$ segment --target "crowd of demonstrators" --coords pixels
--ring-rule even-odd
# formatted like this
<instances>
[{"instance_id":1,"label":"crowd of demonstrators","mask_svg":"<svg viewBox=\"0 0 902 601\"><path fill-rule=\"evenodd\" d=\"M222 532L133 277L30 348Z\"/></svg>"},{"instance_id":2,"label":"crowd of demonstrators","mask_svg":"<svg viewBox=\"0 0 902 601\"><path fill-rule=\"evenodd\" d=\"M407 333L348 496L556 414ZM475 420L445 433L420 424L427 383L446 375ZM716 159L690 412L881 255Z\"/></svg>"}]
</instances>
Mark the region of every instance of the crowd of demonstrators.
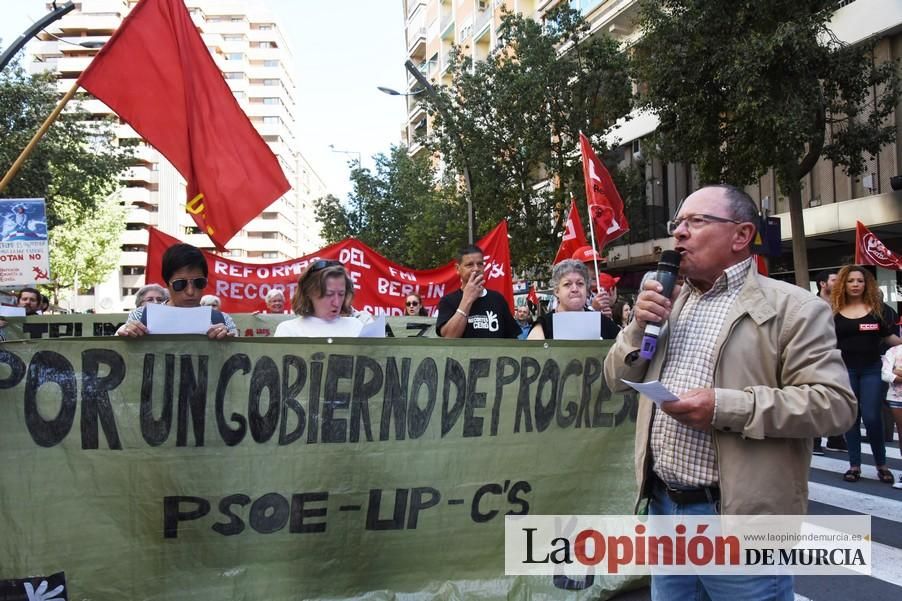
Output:
<instances>
[{"instance_id":1,"label":"crowd of demonstrators","mask_svg":"<svg viewBox=\"0 0 902 601\"><path fill-rule=\"evenodd\" d=\"M883 320L883 305L874 276L865 268L848 264L839 271L831 296L831 303L834 315L837 343L847 370L852 388L858 401L858 411L855 421L846 434L850 467L842 477L849 482L857 482L861 476L861 446L860 423L864 422L879 478L882 482L895 483L894 477L886 465L886 452L881 414L885 393L881 376L881 342L891 346L901 344L902 340L892 332L891 326Z\"/></svg>"},{"instance_id":2,"label":"crowd of demonstrators","mask_svg":"<svg viewBox=\"0 0 902 601\"><path fill-rule=\"evenodd\" d=\"M647 397L640 396L636 426L635 456L640 499L647 499L649 515L736 514L804 514L807 508L807 489L813 437L820 435L846 432L855 420L855 401L833 328L832 315L817 298L796 286L759 275L749 252L758 219L757 206L745 192L728 185L705 186L687 197L668 227L674 239L674 249L682 255L680 270L685 282L665 298L660 282L647 280L636 299L632 319L607 354L604 366L606 382L614 390L626 390L622 381L659 381L679 397L676 401L662 403L659 410ZM791 575L721 576L652 576L652 598L656 601L702 597L714 600L747 601L795 599ZM666 321L651 360L639 356L646 323Z\"/></svg>"},{"instance_id":3,"label":"crowd of demonstrators","mask_svg":"<svg viewBox=\"0 0 902 601\"><path fill-rule=\"evenodd\" d=\"M439 302L436 329L438 335L445 338L517 338L523 331L512 315L506 299L498 292L485 288L484 266L484 253L478 246L469 245L460 249L455 258L456 269L461 283L461 288L443 297Z\"/></svg>"},{"instance_id":4,"label":"crowd of demonstrators","mask_svg":"<svg viewBox=\"0 0 902 601\"><path fill-rule=\"evenodd\" d=\"M199 249L188 244L176 244L167 249L162 258L162 275L170 298L165 304L176 307L199 307L201 298L208 282L208 269L205 257ZM117 330L116 335L133 338L148 335L146 310L148 305L144 302L130 313L126 322ZM206 335L212 340L218 340L239 335L237 328L229 315L214 309L211 313L211 324Z\"/></svg>"},{"instance_id":5,"label":"crowd of demonstrators","mask_svg":"<svg viewBox=\"0 0 902 601\"><path fill-rule=\"evenodd\" d=\"M423 305L422 299L418 293L411 293L406 296L405 303L405 316L428 316L428 312Z\"/></svg>"},{"instance_id":6,"label":"crowd of demonstrators","mask_svg":"<svg viewBox=\"0 0 902 601\"><path fill-rule=\"evenodd\" d=\"M529 340L554 339L553 327L554 314L558 312L582 311L593 311L586 306L589 286L587 281L589 274L585 264L579 260L569 259L561 262L554 266L552 273L551 282L553 293L557 300L556 309L541 316L533 326L528 336ZM601 337L607 339L615 339L619 331L617 325L604 313L598 312L601 323Z\"/></svg>"},{"instance_id":7,"label":"crowd of demonstrators","mask_svg":"<svg viewBox=\"0 0 902 601\"><path fill-rule=\"evenodd\" d=\"M297 318L279 323L273 336L280 337L357 337L362 329L364 324L362 320L353 317L353 282L341 262L333 260L319 260L314 262L300 275L292 307Z\"/></svg>"}]
</instances>

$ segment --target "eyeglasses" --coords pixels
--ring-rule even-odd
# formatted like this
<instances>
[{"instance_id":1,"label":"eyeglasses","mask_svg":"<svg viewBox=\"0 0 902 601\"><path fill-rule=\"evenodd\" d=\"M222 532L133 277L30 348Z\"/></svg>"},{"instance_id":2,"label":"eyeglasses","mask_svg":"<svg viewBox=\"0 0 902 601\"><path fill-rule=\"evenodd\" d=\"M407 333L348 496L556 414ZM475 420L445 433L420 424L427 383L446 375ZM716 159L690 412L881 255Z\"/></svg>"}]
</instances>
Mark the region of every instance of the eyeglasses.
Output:
<instances>
[{"instance_id":1,"label":"eyeglasses","mask_svg":"<svg viewBox=\"0 0 902 601\"><path fill-rule=\"evenodd\" d=\"M145 297L143 300L144 303L150 303L159 304L164 303L167 301L162 297Z\"/></svg>"},{"instance_id":2,"label":"eyeglasses","mask_svg":"<svg viewBox=\"0 0 902 601\"><path fill-rule=\"evenodd\" d=\"M737 220L706 214L694 214L680 217L667 222L667 229L668 235L672 235L684 222L689 230L698 230L706 225L714 222L721 223L728 223L739 224L743 222Z\"/></svg>"},{"instance_id":3,"label":"eyeglasses","mask_svg":"<svg viewBox=\"0 0 902 601\"><path fill-rule=\"evenodd\" d=\"M205 276L192 279L180 279L172 280L169 284L171 288L174 292L181 292L185 290L190 282L196 290L202 290L207 286L208 280Z\"/></svg>"},{"instance_id":4,"label":"eyeglasses","mask_svg":"<svg viewBox=\"0 0 902 601\"><path fill-rule=\"evenodd\" d=\"M413 307L418 306L421 304L417 301L407 301L406 304L407 307Z\"/></svg>"}]
</instances>

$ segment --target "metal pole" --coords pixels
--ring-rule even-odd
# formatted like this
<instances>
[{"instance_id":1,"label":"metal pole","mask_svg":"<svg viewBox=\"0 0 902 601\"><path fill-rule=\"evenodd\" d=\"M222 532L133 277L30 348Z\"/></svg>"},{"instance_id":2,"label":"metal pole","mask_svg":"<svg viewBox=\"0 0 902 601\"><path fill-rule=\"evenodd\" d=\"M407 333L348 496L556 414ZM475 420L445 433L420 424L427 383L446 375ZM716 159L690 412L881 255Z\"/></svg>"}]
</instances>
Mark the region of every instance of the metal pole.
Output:
<instances>
[{"instance_id":1,"label":"metal pole","mask_svg":"<svg viewBox=\"0 0 902 601\"><path fill-rule=\"evenodd\" d=\"M74 2L71 1L66 4L56 8L34 24L7 49L0 57L0 71L2 71L5 67L24 45L41 30L46 28L51 23L59 19L76 8Z\"/></svg>"},{"instance_id":2,"label":"metal pole","mask_svg":"<svg viewBox=\"0 0 902 601\"><path fill-rule=\"evenodd\" d=\"M470 175L467 157L464 149L462 137L459 130L455 127L449 113L439 97L434 87L409 58L405 63L405 67L433 100L437 110L441 113L451 130L455 140L457 148L463 162L463 176L466 190L468 221L468 241L470 245L474 243L475 216Z\"/></svg>"}]
</instances>

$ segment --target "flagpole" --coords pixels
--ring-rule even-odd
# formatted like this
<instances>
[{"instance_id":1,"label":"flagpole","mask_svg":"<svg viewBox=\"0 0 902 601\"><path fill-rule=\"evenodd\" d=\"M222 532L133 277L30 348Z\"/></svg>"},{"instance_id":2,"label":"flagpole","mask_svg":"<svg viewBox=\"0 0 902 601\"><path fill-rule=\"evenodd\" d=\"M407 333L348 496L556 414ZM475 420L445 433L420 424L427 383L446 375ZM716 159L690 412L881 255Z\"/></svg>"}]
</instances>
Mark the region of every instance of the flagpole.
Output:
<instances>
[{"instance_id":1,"label":"flagpole","mask_svg":"<svg viewBox=\"0 0 902 601\"><path fill-rule=\"evenodd\" d=\"M590 240L593 252L593 259L595 270L597 290L601 291L600 281L600 277L598 261L598 254L596 248L596 241L594 233L593 217L591 213L591 209L588 205L588 197L587 200L587 209L589 218L590 230Z\"/></svg>"},{"instance_id":2,"label":"flagpole","mask_svg":"<svg viewBox=\"0 0 902 601\"><path fill-rule=\"evenodd\" d=\"M2 193L30 155L43 136L61 113L65 106L75 95L79 87L77 79L72 87L62 98L58 103L52 113L48 116L7 172L0 182L0 193Z\"/></svg>"}]
</instances>

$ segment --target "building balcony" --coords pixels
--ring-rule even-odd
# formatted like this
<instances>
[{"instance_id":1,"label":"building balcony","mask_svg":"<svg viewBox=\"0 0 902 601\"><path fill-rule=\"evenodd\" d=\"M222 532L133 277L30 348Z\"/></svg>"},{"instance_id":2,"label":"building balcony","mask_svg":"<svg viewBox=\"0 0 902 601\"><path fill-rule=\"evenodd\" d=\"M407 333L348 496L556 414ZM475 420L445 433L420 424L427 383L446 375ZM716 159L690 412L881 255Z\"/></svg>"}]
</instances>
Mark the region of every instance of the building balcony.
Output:
<instances>
[{"instance_id":1,"label":"building balcony","mask_svg":"<svg viewBox=\"0 0 902 601\"><path fill-rule=\"evenodd\" d=\"M81 73L90 64L93 59L91 56L63 56L63 57L56 59L56 70L62 73Z\"/></svg>"},{"instance_id":2,"label":"building balcony","mask_svg":"<svg viewBox=\"0 0 902 601\"><path fill-rule=\"evenodd\" d=\"M147 259L147 252L122 252L119 261L120 265L146 265ZM136 232L130 231L127 233L143 233L145 238L143 244L147 244L147 236L146 232Z\"/></svg>"},{"instance_id":3,"label":"building balcony","mask_svg":"<svg viewBox=\"0 0 902 601\"><path fill-rule=\"evenodd\" d=\"M126 223L136 223L144 225L150 225L157 226L157 214L146 209L139 208L132 206L126 211Z\"/></svg>"},{"instance_id":4,"label":"building balcony","mask_svg":"<svg viewBox=\"0 0 902 601\"><path fill-rule=\"evenodd\" d=\"M201 28L204 33L215 34L248 34L250 31L249 24L246 20L232 21L224 21L214 22L206 19Z\"/></svg>"},{"instance_id":5,"label":"building balcony","mask_svg":"<svg viewBox=\"0 0 902 601\"><path fill-rule=\"evenodd\" d=\"M122 190L121 195L122 200L127 204L133 203L146 204L156 204L156 199L154 194L149 190L145 188L135 187L129 187Z\"/></svg>"},{"instance_id":6,"label":"building balcony","mask_svg":"<svg viewBox=\"0 0 902 601\"><path fill-rule=\"evenodd\" d=\"M120 243L123 245L147 245L149 240L149 235L147 230L123 230L120 237ZM120 261L121 264L131 264L125 260L128 255L140 255L144 256L146 262L146 253L135 253L123 252ZM140 262L134 262L133 264L143 264Z\"/></svg>"},{"instance_id":7,"label":"building balcony","mask_svg":"<svg viewBox=\"0 0 902 601\"><path fill-rule=\"evenodd\" d=\"M69 34L86 31L112 33L117 29L122 20L122 16L110 15L99 15L93 14L72 12L57 22L57 28L61 31L63 36Z\"/></svg>"},{"instance_id":8,"label":"building balcony","mask_svg":"<svg viewBox=\"0 0 902 601\"><path fill-rule=\"evenodd\" d=\"M411 0L408 4L408 12L407 17L409 21L413 20L417 15L417 11L421 11L425 12L426 8L426 4L425 0Z\"/></svg>"},{"instance_id":9,"label":"building balcony","mask_svg":"<svg viewBox=\"0 0 902 601\"><path fill-rule=\"evenodd\" d=\"M427 31L425 26L418 26L416 27L410 27L407 29L408 43L408 54L411 58L419 60L424 57L426 49Z\"/></svg>"},{"instance_id":10,"label":"building balcony","mask_svg":"<svg viewBox=\"0 0 902 601\"><path fill-rule=\"evenodd\" d=\"M158 172L154 171L147 167L136 166L128 168L119 180L149 183L157 183L159 179Z\"/></svg>"},{"instance_id":11,"label":"building balcony","mask_svg":"<svg viewBox=\"0 0 902 601\"><path fill-rule=\"evenodd\" d=\"M82 101L80 105L81 109L93 115L115 115L114 111L108 107L105 103L90 96L89 99Z\"/></svg>"}]
</instances>

